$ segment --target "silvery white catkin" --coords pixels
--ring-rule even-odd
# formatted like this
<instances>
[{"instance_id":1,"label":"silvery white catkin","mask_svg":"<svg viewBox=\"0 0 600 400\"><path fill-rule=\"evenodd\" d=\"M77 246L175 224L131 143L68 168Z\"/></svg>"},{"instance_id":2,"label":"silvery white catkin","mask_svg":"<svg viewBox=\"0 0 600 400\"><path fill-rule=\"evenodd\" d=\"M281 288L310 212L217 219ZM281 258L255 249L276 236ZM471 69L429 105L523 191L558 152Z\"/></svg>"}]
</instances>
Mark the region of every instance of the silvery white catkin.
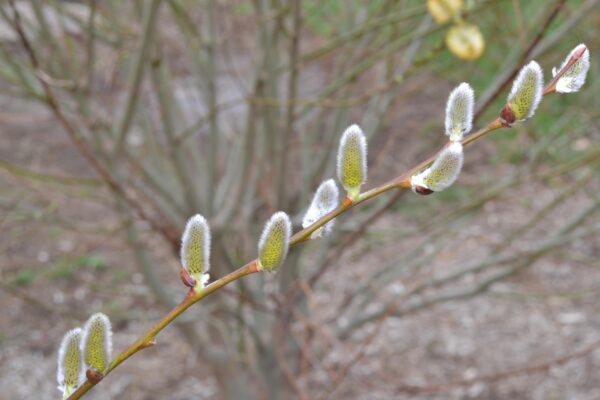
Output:
<instances>
[{"instance_id":1,"label":"silvery white catkin","mask_svg":"<svg viewBox=\"0 0 600 400\"><path fill-rule=\"evenodd\" d=\"M469 84L463 82L452 91L448 99L446 107L445 124L445 134L449 137L451 141L461 141L466 133L471 131L472 127L474 102L474 92Z\"/></svg>"},{"instance_id":2,"label":"silvery white catkin","mask_svg":"<svg viewBox=\"0 0 600 400\"><path fill-rule=\"evenodd\" d=\"M318 188L308 209L302 221L302 227L305 228L311 225L325 215L331 212L337 207L339 200L339 191L333 179L329 179L329 180L322 182ZM311 238L316 238L327 234L332 231L334 224L334 220L331 220L311 234Z\"/></svg>"},{"instance_id":3,"label":"silvery white catkin","mask_svg":"<svg viewBox=\"0 0 600 400\"><path fill-rule=\"evenodd\" d=\"M450 186L457 180L463 165L464 156L463 153L463 145L459 142L454 142L443 149L430 167L419 173L411 177L411 185L414 192L419 192L419 188L423 188L438 192Z\"/></svg>"},{"instance_id":4,"label":"silvery white catkin","mask_svg":"<svg viewBox=\"0 0 600 400\"><path fill-rule=\"evenodd\" d=\"M580 44L574 48L565 59L559 68L553 68L552 73L554 78L568 63L575 54L581 53L579 60L569 67L556 83L556 91L560 93L568 93L577 92L584 85L590 66L590 55L589 50L584 44Z\"/></svg>"},{"instance_id":5,"label":"silvery white catkin","mask_svg":"<svg viewBox=\"0 0 600 400\"><path fill-rule=\"evenodd\" d=\"M209 278L210 262L210 255L211 235L209 226L205 218L202 215L198 214L190 218L187 223L182 237L181 252L181 261L182 265L196 282L196 285L202 288L205 286Z\"/></svg>"}]
</instances>

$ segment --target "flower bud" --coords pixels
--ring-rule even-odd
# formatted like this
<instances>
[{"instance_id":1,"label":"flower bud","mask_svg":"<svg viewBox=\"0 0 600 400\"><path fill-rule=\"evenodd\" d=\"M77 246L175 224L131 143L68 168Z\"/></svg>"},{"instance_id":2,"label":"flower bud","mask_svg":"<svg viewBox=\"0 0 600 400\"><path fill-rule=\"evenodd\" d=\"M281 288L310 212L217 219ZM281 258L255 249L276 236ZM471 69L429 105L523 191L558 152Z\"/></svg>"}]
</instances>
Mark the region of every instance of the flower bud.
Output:
<instances>
[{"instance_id":1,"label":"flower bud","mask_svg":"<svg viewBox=\"0 0 600 400\"><path fill-rule=\"evenodd\" d=\"M438 192L452 185L458 177L462 168L464 156L463 153L463 145L459 142L453 142L442 150L431 166L425 170L411 177L411 185L412 189L415 193L425 195L434 192Z\"/></svg>"},{"instance_id":2,"label":"flower bud","mask_svg":"<svg viewBox=\"0 0 600 400\"><path fill-rule=\"evenodd\" d=\"M261 235L258 246L258 269L271 272L276 270L284 261L287 255L292 231L291 222L287 214L281 211L272 215L272 216L266 224Z\"/></svg>"},{"instance_id":3,"label":"flower bud","mask_svg":"<svg viewBox=\"0 0 600 400\"><path fill-rule=\"evenodd\" d=\"M103 374L108 368L111 361L112 345L112 333L111 324L108 317L102 313L96 313L89 318L84 327L82 341L82 348L84 361L86 366L93 369L98 372Z\"/></svg>"},{"instance_id":4,"label":"flower bud","mask_svg":"<svg viewBox=\"0 0 600 400\"><path fill-rule=\"evenodd\" d=\"M463 0L427 0L427 8L430 14L434 19L436 23L441 25L447 22L451 19L463 8L464 4Z\"/></svg>"},{"instance_id":5,"label":"flower bud","mask_svg":"<svg viewBox=\"0 0 600 400\"><path fill-rule=\"evenodd\" d=\"M337 159L337 171L338 177L343 186L348 191L348 196L351 200L356 201L360 193L360 187L366 182L367 174L367 148L366 139L362 131L358 125L352 125L346 129L341 138Z\"/></svg>"},{"instance_id":6,"label":"flower bud","mask_svg":"<svg viewBox=\"0 0 600 400\"><path fill-rule=\"evenodd\" d=\"M81 328L75 328L64 335L60 346L58 360L58 370L57 375L58 387L63 393L63 398L65 399L70 396L83 381L84 377L84 372L83 359L80 347L82 332Z\"/></svg>"},{"instance_id":7,"label":"flower bud","mask_svg":"<svg viewBox=\"0 0 600 400\"><path fill-rule=\"evenodd\" d=\"M196 288L204 288L209 278L208 274L210 267L210 249L211 235L209 225L203 216L198 214L189 219L182 237L181 254L181 263L195 282Z\"/></svg>"},{"instance_id":8,"label":"flower bud","mask_svg":"<svg viewBox=\"0 0 600 400\"><path fill-rule=\"evenodd\" d=\"M470 132L472 127L474 100L474 92L470 85L463 82L451 92L446 107L445 128L445 132L451 141L461 141L466 133Z\"/></svg>"},{"instance_id":9,"label":"flower bud","mask_svg":"<svg viewBox=\"0 0 600 400\"><path fill-rule=\"evenodd\" d=\"M454 55L461 59L469 61L474 61L481 57L485 49L485 39L478 26L463 22L451 27L446 34L445 41L448 48Z\"/></svg>"},{"instance_id":10,"label":"flower bud","mask_svg":"<svg viewBox=\"0 0 600 400\"><path fill-rule=\"evenodd\" d=\"M86 371L85 375L87 379L90 383L95 384L99 383L104 377L104 375L94 369L90 368L89 367Z\"/></svg>"},{"instance_id":11,"label":"flower bud","mask_svg":"<svg viewBox=\"0 0 600 400\"><path fill-rule=\"evenodd\" d=\"M302 221L302 227L305 228L311 225L322 217L335 209L338 204L339 191L333 179L329 179L321 184L317 190L313 199ZM317 238L327 234L333 230L334 220L331 220L311 234L311 239Z\"/></svg>"},{"instance_id":12,"label":"flower bud","mask_svg":"<svg viewBox=\"0 0 600 400\"><path fill-rule=\"evenodd\" d=\"M541 68L537 62L532 61L522 68L514 82L510 93L507 100L507 104L503 110L501 116L506 124L510 125L516 121L521 121L533 116L542 98L543 90L543 73Z\"/></svg>"},{"instance_id":13,"label":"flower bud","mask_svg":"<svg viewBox=\"0 0 600 400\"><path fill-rule=\"evenodd\" d=\"M590 65L589 52L585 44L580 44L574 48L563 62L560 68L553 68L552 73L553 77L557 75L569 62L574 56L579 58L572 64L556 82L556 91L560 93L565 93L578 92L585 82Z\"/></svg>"}]
</instances>

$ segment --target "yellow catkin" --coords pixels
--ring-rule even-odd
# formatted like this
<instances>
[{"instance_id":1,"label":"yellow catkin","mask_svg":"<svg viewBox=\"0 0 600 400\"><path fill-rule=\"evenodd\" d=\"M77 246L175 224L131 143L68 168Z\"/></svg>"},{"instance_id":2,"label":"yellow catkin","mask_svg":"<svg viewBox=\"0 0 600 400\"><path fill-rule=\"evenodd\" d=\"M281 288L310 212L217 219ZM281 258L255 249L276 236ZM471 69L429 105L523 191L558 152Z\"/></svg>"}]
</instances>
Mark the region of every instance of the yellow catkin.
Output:
<instances>
[{"instance_id":1,"label":"yellow catkin","mask_svg":"<svg viewBox=\"0 0 600 400\"><path fill-rule=\"evenodd\" d=\"M64 398L68 397L80 384L83 376L83 371L82 356L80 346L82 331L79 327L68 332L63 338L59 352L58 369L57 378L59 386L63 393Z\"/></svg>"},{"instance_id":2,"label":"yellow catkin","mask_svg":"<svg viewBox=\"0 0 600 400\"><path fill-rule=\"evenodd\" d=\"M367 150L366 139L362 131L358 125L353 125L346 129L340 141L337 160L337 169L338 177L343 186L349 192L349 197L355 197L359 194L361 186L365 183L367 176Z\"/></svg>"},{"instance_id":3,"label":"yellow catkin","mask_svg":"<svg viewBox=\"0 0 600 400\"><path fill-rule=\"evenodd\" d=\"M209 227L207 221L200 215L198 214L189 219L182 237L181 254L181 262L183 266L202 288L206 282L208 277L207 274L210 268L209 260L210 252L210 240L211 236Z\"/></svg>"},{"instance_id":4,"label":"yellow catkin","mask_svg":"<svg viewBox=\"0 0 600 400\"><path fill-rule=\"evenodd\" d=\"M543 87L543 74L539 65L534 60L522 68L514 82L513 86L508 98L508 103L515 116L516 120L523 120L532 117L542 97Z\"/></svg>"},{"instance_id":5,"label":"yellow catkin","mask_svg":"<svg viewBox=\"0 0 600 400\"><path fill-rule=\"evenodd\" d=\"M259 242L259 267L261 270L272 271L276 270L283 262L287 255L291 234L291 223L289 217L283 212L276 212L271 218L265 226Z\"/></svg>"},{"instance_id":6,"label":"yellow catkin","mask_svg":"<svg viewBox=\"0 0 600 400\"><path fill-rule=\"evenodd\" d=\"M101 313L97 313L90 317L86 324L84 329L83 344L84 361L87 366L99 372L104 372L109 366L111 354L111 345L112 337L110 321L107 316Z\"/></svg>"}]
</instances>

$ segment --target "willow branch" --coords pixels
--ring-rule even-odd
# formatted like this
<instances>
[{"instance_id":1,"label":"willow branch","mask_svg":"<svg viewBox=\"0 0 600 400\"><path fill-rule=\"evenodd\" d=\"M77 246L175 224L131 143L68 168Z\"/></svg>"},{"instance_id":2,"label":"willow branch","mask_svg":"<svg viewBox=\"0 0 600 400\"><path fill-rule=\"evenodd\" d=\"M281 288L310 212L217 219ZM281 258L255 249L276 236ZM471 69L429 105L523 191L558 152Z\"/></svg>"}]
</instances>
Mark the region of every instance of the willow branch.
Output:
<instances>
[{"instance_id":1,"label":"willow branch","mask_svg":"<svg viewBox=\"0 0 600 400\"><path fill-rule=\"evenodd\" d=\"M105 375L110 373L123 362L141 350L155 345L155 336L192 305L225 286L247 275L258 272L256 259L214 282L198 293L191 289L184 300L172 310L155 325L115 358L111 364ZM318 220L310 226L305 228L293 235L290 241L290 246L294 246L310 239L311 234L328 222L344 213L355 206L395 189L402 190L410 187L410 177L430 165L437 158L438 152L402 174L381 185L361 194L357 200L353 201L346 197L338 207ZM462 140L462 145L467 146L488 134L498 129L511 127L497 118ZM544 88L544 96L554 93L556 81L582 56L581 52L574 55L549 84ZM75 400L80 398L99 382L87 380L67 400ZM387 310L386 313L392 314L396 312L397 306Z\"/></svg>"}]
</instances>

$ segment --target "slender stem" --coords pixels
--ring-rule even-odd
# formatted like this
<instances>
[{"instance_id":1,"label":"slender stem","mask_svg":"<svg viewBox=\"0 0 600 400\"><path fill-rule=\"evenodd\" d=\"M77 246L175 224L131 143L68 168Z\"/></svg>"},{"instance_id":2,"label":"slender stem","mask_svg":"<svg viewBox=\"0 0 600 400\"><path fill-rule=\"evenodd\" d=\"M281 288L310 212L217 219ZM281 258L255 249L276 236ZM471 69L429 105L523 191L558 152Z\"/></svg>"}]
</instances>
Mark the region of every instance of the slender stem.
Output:
<instances>
[{"instance_id":1,"label":"slender stem","mask_svg":"<svg viewBox=\"0 0 600 400\"><path fill-rule=\"evenodd\" d=\"M93 85L95 68L96 50L95 42L96 40L96 32L95 23L97 8L96 0L89 0L90 13L88 19L87 27L86 52L86 65L87 75L85 85L86 94L91 95Z\"/></svg>"},{"instance_id":2,"label":"slender stem","mask_svg":"<svg viewBox=\"0 0 600 400\"><path fill-rule=\"evenodd\" d=\"M205 100L207 109L212 110L217 110L216 67L215 46L217 38L216 37L214 22L215 18L215 0L209 0L207 7L207 19L205 23L207 27L206 58L207 79L206 98ZM219 150L220 146L219 139L218 116L218 112L211 112L209 117L210 137L210 149L208 171L208 177L206 186L208 215L212 216L215 211L214 208L214 195L215 183L218 179L218 172Z\"/></svg>"},{"instance_id":3,"label":"slender stem","mask_svg":"<svg viewBox=\"0 0 600 400\"><path fill-rule=\"evenodd\" d=\"M156 335L167 326L188 308L213 292L242 277L253 273L258 272L256 259L214 282L199 292L190 291L184 300L172 310L155 325L114 359L105 375L109 373L126 360L142 349L153 346ZM310 226L293 235L289 246L293 246L310 239L311 234L331 220L357 205L394 189L405 189L410 187L409 181L411 176L430 165L436 158L439 153L438 152L404 173L389 181L360 195L356 201L345 198L336 209L322 217ZM502 122L500 118L497 118L462 140L462 144L466 146L492 132L501 128L511 127ZM544 96L555 93L556 82L584 53L586 49L577 52L546 87L544 91ZM80 398L98 383L87 380L67 400L74 400Z\"/></svg>"},{"instance_id":4,"label":"slender stem","mask_svg":"<svg viewBox=\"0 0 600 400\"><path fill-rule=\"evenodd\" d=\"M144 14L143 29L142 35L140 39L140 46L136 55L135 64L131 79L132 85L128 93L124 114L118 126L116 135L117 141L115 148L116 155L120 155L123 147L126 143L126 137L129 131L137 104L140 97L139 93L141 86L143 76L147 57L150 49L154 29L158 15L158 11L161 1L159 0L153 0L147 6Z\"/></svg>"},{"instance_id":5,"label":"slender stem","mask_svg":"<svg viewBox=\"0 0 600 400\"><path fill-rule=\"evenodd\" d=\"M283 130L280 134L277 161L278 164L276 169L277 203L281 209L287 207L286 188L288 158L290 137L293 133L295 118L295 109L294 100L297 96L299 72L299 68L296 66L299 55L299 49L301 30L301 0L294 0L292 7L292 27L291 42L289 48L289 62L291 67L288 80L288 103L286 108L285 125Z\"/></svg>"}]
</instances>

